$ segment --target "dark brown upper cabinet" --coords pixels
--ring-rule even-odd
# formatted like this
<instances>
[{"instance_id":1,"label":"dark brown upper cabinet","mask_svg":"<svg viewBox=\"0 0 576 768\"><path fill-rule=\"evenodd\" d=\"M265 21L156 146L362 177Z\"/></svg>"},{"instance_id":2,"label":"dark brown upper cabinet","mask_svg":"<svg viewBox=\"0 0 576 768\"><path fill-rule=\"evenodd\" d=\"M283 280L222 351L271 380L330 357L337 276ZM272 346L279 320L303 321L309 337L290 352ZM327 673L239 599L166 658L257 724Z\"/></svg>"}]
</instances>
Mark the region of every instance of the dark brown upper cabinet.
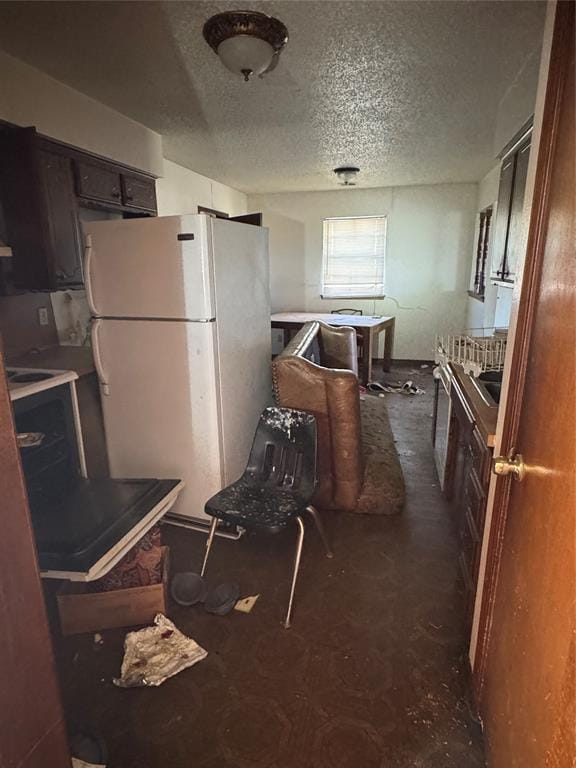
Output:
<instances>
[{"instance_id":1,"label":"dark brown upper cabinet","mask_svg":"<svg viewBox=\"0 0 576 768\"><path fill-rule=\"evenodd\" d=\"M54 281L57 287L75 287L83 284L82 257L83 252L81 230L78 215L78 208L74 185L73 162L70 158L41 148L40 157L44 187L44 194L49 232L49 243L52 256Z\"/></svg>"},{"instance_id":2,"label":"dark brown upper cabinet","mask_svg":"<svg viewBox=\"0 0 576 768\"><path fill-rule=\"evenodd\" d=\"M61 286L82 285L79 227L71 163L43 149L34 128L6 130L0 135L0 156L1 160L0 193L8 241L12 249L12 277L15 287L35 290L52 290Z\"/></svg>"},{"instance_id":3,"label":"dark brown upper cabinet","mask_svg":"<svg viewBox=\"0 0 576 768\"><path fill-rule=\"evenodd\" d=\"M121 176L119 172L96 163L82 160L76 162L77 189L79 198L117 205L121 204L122 193L121 188Z\"/></svg>"},{"instance_id":4,"label":"dark brown upper cabinet","mask_svg":"<svg viewBox=\"0 0 576 768\"><path fill-rule=\"evenodd\" d=\"M138 177L134 175L123 174L121 178L122 186L122 201L124 206L152 212L156 214L157 208L155 182L152 178Z\"/></svg>"},{"instance_id":5,"label":"dark brown upper cabinet","mask_svg":"<svg viewBox=\"0 0 576 768\"><path fill-rule=\"evenodd\" d=\"M13 253L12 264L12 281L15 288L31 290L53 290L82 287L83 240L80 219L80 208L88 208L103 212L105 218L111 213L126 217L157 215L155 178L41 136L32 128L1 126L0 131L0 198L6 234Z\"/></svg>"},{"instance_id":6,"label":"dark brown upper cabinet","mask_svg":"<svg viewBox=\"0 0 576 768\"><path fill-rule=\"evenodd\" d=\"M531 142L531 128L503 157L502 161L494 230L494 235L490 276L494 279L513 282L524 243L522 226L524 201Z\"/></svg>"}]
</instances>

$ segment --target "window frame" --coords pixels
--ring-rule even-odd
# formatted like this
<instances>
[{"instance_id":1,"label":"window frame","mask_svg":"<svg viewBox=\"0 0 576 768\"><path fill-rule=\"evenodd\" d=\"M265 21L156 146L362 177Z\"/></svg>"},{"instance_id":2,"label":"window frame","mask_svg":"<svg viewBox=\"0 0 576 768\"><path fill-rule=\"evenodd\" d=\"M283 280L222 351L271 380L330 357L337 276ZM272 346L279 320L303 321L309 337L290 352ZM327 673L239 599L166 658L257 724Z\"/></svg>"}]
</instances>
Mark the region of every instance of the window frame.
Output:
<instances>
[{"instance_id":1,"label":"window frame","mask_svg":"<svg viewBox=\"0 0 576 768\"><path fill-rule=\"evenodd\" d=\"M494 205L490 204L483 209L478 213L475 247L472 274L472 286L468 291L469 296L482 302L485 300L486 281L493 233L492 223L494 218Z\"/></svg>"},{"instance_id":2,"label":"window frame","mask_svg":"<svg viewBox=\"0 0 576 768\"><path fill-rule=\"evenodd\" d=\"M326 245L325 240L326 222L333 221L374 219L382 219L384 223L384 245L382 258L383 262L383 283L384 285L386 274L387 239L388 231L388 218L387 214L369 214L367 215L339 216L327 216L322 219L322 254L321 275L320 298L324 300L343 300L352 299L365 300L382 299L386 298L385 291L371 294L363 294L353 295L349 294L339 295L325 295L324 293L326 286L325 282L326 266Z\"/></svg>"}]
</instances>

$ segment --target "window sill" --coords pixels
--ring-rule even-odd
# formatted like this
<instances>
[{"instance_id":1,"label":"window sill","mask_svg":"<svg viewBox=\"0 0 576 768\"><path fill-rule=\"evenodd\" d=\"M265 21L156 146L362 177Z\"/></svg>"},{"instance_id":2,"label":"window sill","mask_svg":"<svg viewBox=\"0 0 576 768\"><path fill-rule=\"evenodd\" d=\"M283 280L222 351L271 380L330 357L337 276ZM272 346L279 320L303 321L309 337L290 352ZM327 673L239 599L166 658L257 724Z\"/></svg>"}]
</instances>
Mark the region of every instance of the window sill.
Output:
<instances>
[{"instance_id":1,"label":"window sill","mask_svg":"<svg viewBox=\"0 0 576 768\"><path fill-rule=\"evenodd\" d=\"M387 297L384 295L362 295L352 296L348 295L342 296L328 296L320 295L321 300L335 300L339 301L352 300L382 300Z\"/></svg>"},{"instance_id":2,"label":"window sill","mask_svg":"<svg viewBox=\"0 0 576 768\"><path fill-rule=\"evenodd\" d=\"M468 296L481 302L485 302L485 296L486 295L477 293L471 290L467 291Z\"/></svg>"}]
</instances>

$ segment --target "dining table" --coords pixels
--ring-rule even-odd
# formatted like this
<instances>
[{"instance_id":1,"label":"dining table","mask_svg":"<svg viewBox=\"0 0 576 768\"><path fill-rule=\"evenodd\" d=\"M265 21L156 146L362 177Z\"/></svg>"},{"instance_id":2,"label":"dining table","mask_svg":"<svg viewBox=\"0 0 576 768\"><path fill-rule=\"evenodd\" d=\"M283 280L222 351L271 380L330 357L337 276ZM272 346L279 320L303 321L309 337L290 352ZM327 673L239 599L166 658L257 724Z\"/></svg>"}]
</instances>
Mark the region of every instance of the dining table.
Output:
<instances>
[{"instance_id":1,"label":"dining table","mask_svg":"<svg viewBox=\"0 0 576 768\"><path fill-rule=\"evenodd\" d=\"M289 334L296 332L307 322L319 321L334 326L346 326L354 328L361 341L360 348L359 377L362 384L366 385L372 380L372 367L374 350L378 351L378 342L380 334L384 331L384 349L383 370L386 372L390 370L393 352L395 324L395 316L367 315L332 313L322 313L293 311L289 312L272 313L271 318L271 324L272 328L280 329Z\"/></svg>"}]
</instances>

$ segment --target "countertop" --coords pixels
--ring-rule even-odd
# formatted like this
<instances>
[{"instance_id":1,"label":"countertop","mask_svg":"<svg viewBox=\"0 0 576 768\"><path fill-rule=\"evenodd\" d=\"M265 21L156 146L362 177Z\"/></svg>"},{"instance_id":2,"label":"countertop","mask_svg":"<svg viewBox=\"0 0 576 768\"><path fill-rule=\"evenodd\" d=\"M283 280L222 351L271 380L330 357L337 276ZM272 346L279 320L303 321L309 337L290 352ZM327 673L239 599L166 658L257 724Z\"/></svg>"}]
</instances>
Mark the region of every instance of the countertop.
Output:
<instances>
[{"instance_id":1,"label":"countertop","mask_svg":"<svg viewBox=\"0 0 576 768\"><path fill-rule=\"evenodd\" d=\"M495 437L498 412L498 405L493 406L487 405L478 392L475 386L470 379L469 375L465 373L462 367L456 364L451 363L450 368L466 398L466 400L473 414L476 425L483 439L488 447L493 447L495 442Z\"/></svg>"},{"instance_id":2,"label":"countertop","mask_svg":"<svg viewBox=\"0 0 576 768\"><path fill-rule=\"evenodd\" d=\"M10 357L6 362L7 366L18 367L51 369L64 370L74 370L80 377L92 374L95 370L91 347L63 346L52 346L44 349Z\"/></svg>"}]
</instances>

